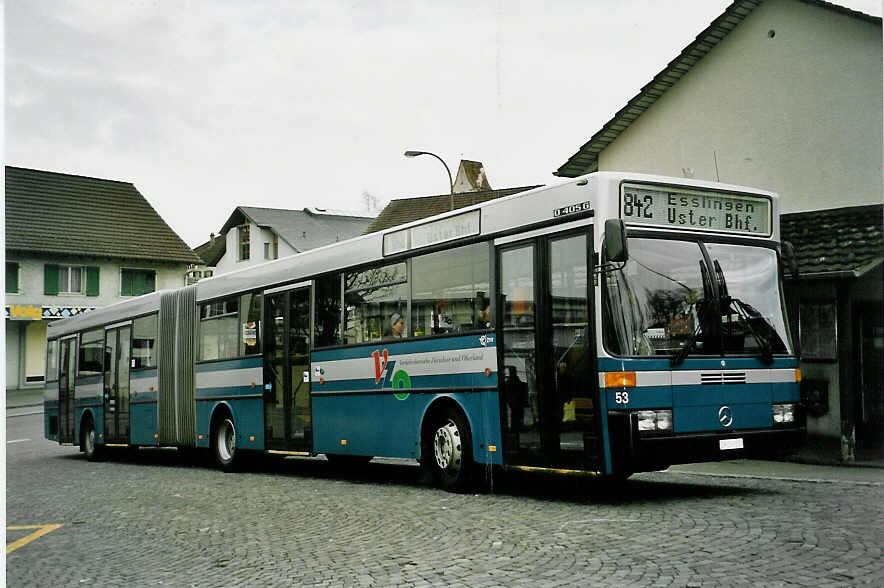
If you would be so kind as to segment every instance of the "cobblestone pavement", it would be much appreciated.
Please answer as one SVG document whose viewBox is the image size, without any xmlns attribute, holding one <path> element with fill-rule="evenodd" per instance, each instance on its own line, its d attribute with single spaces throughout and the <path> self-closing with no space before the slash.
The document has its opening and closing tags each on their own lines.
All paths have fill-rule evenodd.
<svg viewBox="0 0 884 588">
<path fill-rule="evenodd" d="M 371 463 L 360 473 L 338 474 L 322 459 L 287 459 L 248 473 L 230 474 L 191 464 L 173 451 L 154 450 L 90 464 L 74 448 L 58 446 L 40 438 L 38 416 L 24 416 L 6 422 L 36 421 L 37 433 L 7 447 L 7 526 L 63 524 L 6 556 L 8 586 L 279 586 L 301 585 L 366 586 L 566 586 L 883 585 L 884 485 L 872 483 L 811 482 L 706 476 L 669 472 L 637 475 L 618 490 L 608 490 L 582 478 L 508 474 L 495 476 L 493 493 L 450 494 L 424 484 L 415 466 L 394 462 Z M 30 531 L 8 531 L 8 544 Z M 25 434 L 8 426 L 9 441 Z"/>
</svg>

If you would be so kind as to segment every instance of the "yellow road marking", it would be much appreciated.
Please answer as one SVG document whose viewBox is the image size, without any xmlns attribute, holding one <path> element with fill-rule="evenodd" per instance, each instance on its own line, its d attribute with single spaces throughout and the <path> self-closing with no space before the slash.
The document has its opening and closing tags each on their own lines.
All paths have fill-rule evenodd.
<svg viewBox="0 0 884 588">
<path fill-rule="evenodd" d="M 45 525 L 6 526 L 6 530 L 22 530 L 37 529 L 36 531 L 6 546 L 6 553 L 9 554 L 35 540 L 42 536 L 47 534 L 63 526 L 63 524 L 49 524 Z"/>
</svg>

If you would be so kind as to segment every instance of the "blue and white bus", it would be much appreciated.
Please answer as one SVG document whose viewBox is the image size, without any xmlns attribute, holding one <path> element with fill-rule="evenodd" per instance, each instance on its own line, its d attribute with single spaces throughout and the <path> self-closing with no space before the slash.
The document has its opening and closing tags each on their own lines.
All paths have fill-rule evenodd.
<svg viewBox="0 0 884 588">
<path fill-rule="evenodd" d="M 50 325 L 48 335 L 45 437 L 76 446 L 93 460 L 111 446 L 209 449 L 220 467 L 230 470 L 262 453 L 326 456 L 341 463 L 366 461 L 376 456 L 417 459 L 446 488 L 464 488 L 476 473 L 494 467 L 570 470 L 620 477 L 684 462 L 772 456 L 798 447 L 806 435 L 799 391 L 800 374 L 784 311 L 778 197 L 774 193 L 725 184 L 628 173 L 600 172 L 446 213 L 202 281 L 178 290 L 152 293 Z"/>
</svg>

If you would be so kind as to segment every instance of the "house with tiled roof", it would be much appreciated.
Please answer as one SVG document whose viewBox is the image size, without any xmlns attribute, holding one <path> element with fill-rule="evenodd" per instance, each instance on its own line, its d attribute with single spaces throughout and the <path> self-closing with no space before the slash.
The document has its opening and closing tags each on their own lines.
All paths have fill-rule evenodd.
<svg viewBox="0 0 884 588">
<path fill-rule="evenodd" d="M 853 459 L 855 445 L 880 452 L 884 446 L 884 401 L 882 371 L 884 324 L 882 317 L 882 200 L 884 193 L 882 166 L 882 19 L 822 0 L 736 0 L 559 167 L 554 175 L 572 177 L 598 170 L 621 170 L 713 180 L 774 190 L 780 194 L 783 238 L 794 243 L 802 277 L 788 279 L 786 289 L 793 335 L 801 350 L 802 389 L 808 401 L 808 433 L 841 443 L 843 460 Z"/>
<path fill-rule="evenodd" d="M 208 241 L 193 250 L 205 260 L 206 266 L 199 271 L 221 274 L 330 244 L 362 234 L 373 218 L 352 212 L 313 207 L 297 210 L 241 206 L 237 206 L 217 234 L 212 233 Z"/>
<path fill-rule="evenodd" d="M 132 183 L 16 167 L 5 166 L 5 240 L 6 390 L 43 385 L 46 325 L 50 321 L 71 316 L 130 297 L 162 289 L 182 287 L 188 266 L 203 262 L 168 225 Z"/>
</svg>

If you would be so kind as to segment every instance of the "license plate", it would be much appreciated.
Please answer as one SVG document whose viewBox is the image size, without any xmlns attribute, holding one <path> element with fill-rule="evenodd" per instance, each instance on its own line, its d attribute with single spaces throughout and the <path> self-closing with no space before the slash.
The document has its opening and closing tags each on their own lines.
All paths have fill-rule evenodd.
<svg viewBox="0 0 884 588">
<path fill-rule="evenodd" d="M 737 438 L 735 439 L 723 439 L 719 441 L 720 450 L 726 450 L 743 449 L 744 447 L 743 438 Z"/>
</svg>

